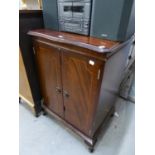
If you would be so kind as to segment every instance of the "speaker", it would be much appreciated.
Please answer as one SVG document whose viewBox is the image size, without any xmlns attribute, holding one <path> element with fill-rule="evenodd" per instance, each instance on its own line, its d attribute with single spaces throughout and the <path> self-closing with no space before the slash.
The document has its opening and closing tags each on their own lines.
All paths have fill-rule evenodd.
<svg viewBox="0 0 155 155">
<path fill-rule="evenodd" d="M 44 24 L 45 28 L 51 29 L 57 31 L 59 30 L 58 15 L 58 11 L 57 0 L 42 0 L 43 6 L 43 14 Z"/>
<path fill-rule="evenodd" d="M 117 41 L 124 41 L 128 39 L 134 34 L 135 30 L 135 4 L 134 0 L 93 0 L 92 3 L 92 7 L 91 24 L 90 35 L 93 37 L 104 39 L 112 40 Z"/>
</svg>

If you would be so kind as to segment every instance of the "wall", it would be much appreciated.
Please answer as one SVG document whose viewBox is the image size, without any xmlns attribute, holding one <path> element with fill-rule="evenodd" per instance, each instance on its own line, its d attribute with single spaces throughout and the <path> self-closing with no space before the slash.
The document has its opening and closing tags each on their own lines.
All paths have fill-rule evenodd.
<svg viewBox="0 0 155 155">
<path fill-rule="evenodd" d="M 19 9 L 25 9 L 32 10 L 36 10 L 40 9 L 40 5 L 42 5 L 42 0 L 19 0 Z M 26 3 L 24 4 L 26 4 L 26 6 L 22 4 Z M 23 3 L 23 2 L 24 2 L 24 3 Z"/>
</svg>

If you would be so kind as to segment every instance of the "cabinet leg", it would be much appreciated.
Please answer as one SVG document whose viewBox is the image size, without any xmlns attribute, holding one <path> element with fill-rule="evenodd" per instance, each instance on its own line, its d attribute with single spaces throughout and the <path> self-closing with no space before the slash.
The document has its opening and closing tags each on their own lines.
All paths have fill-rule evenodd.
<svg viewBox="0 0 155 155">
<path fill-rule="evenodd" d="M 114 113 L 113 112 L 110 116 L 110 117 L 114 117 Z"/>
<path fill-rule="evenodd" d="M 113 107 L 111 111 L 110 117 L 114 117 L 115 112 L 115 108 Z"/>
<path fill-rule="evenodd" d="M 36 110 L 35 111 L 35 117 L 39 117 L 41 114 L 41 112 Z"/>
<path fill-rule="evenodd" d="M 39 117 L 40 115 L 40 113 L 36 112 L 35 113 L 35 117 Z"/>
<path fill-rule="evenodd" d="M 94 152 L 94 147 L 89 147 L 89 152 L 92 153 Z"/>
<path fill-rule="evenodd" d="M 21 97 L 19 97 L 19 104 L 23 103 L 21 101 Z"/>
<path fill-rule="evenodd" d="M 94 152 L 94 147 L 97 141 L 97 138 L 95 138 L 92 140 L 92 144 L 91 144 L 87 141 L 86 140 L 84 141 L 85 143 L 88 147 L 89 152 L 92 153 Z"/>
<path fill-rule="evenodd" d="M 42 112 L 45 117 L 47 114 L 47 113 L 42 107 Z"/>
<path fill-rule="evenodd" d="M 36 112 L 35 110 L 35 117 L 39 117 L 41 114 L 41 112 Z"/>
<path fill-rule="evenodd" d="M 41 107 L 42 109 L 40 102 L 37 103 L 36 101 L 34 108 L 35 112 L 35 116 L 38 117 L 41 115 L 42 110 Z"/>
</svg>

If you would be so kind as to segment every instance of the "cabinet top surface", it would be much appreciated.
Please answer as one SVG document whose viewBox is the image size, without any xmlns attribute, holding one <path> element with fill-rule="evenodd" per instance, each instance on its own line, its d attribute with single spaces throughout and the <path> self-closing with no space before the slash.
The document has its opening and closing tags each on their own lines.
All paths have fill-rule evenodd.
<svg viewBox="0 0 155 155">
<path fill-rule="evenodd" d="M 63 43 L 70 44 L 81 47 L 85 48 L 99 52 L 104 53 L 104 52 L 108 52 L 112 49 L 117 48 L 120 44 L 119 42 L 107 40 L 103 40 L 96 38 L 80 35 L 76 34 L 61 32 L 54 31 L 46 29 L 39 29 L 35 30 L 32 30 L 27 33 L 32 36 L 44 38 L 49 40 Z"/>
</svg>

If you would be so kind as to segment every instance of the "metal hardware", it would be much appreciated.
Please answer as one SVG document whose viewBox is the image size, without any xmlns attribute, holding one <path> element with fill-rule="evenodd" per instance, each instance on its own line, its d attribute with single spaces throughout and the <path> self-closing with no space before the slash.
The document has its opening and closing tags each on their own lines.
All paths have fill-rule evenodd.
<svg viewBox="0 0 155 155">
<path fill-rule="evenodd" d="M 63 36 L 62 35 L 58 35 L 59 38 L 63 38 Z"/>
<path fill-rule="evenodd" d="M 56 87 L 56 92 L 58 93 L 62 93 L 62 91 L 60 87 Z"/>
<path fill-rule="evenodd" d="M 99 68 L 97 77 L 98 81 L 100 78 L 100 74 L 101 72 Z"/>
<path fill-rule="evenodd" d="M 93 66 L 94 66 L 95 62 L 93 60 L 89 60 L 89 64 Z"/>
<path fill-rule="evenodd" d="M 105 34 L 101 34 L 102 37 L 107 37 L 109 35 Z"/>
<path fill-rule="evenodd" d="M 66 91 L 64 91 L 64 97 L 68 98 L 69 96 L 68 92 Z"/>
</svg>

